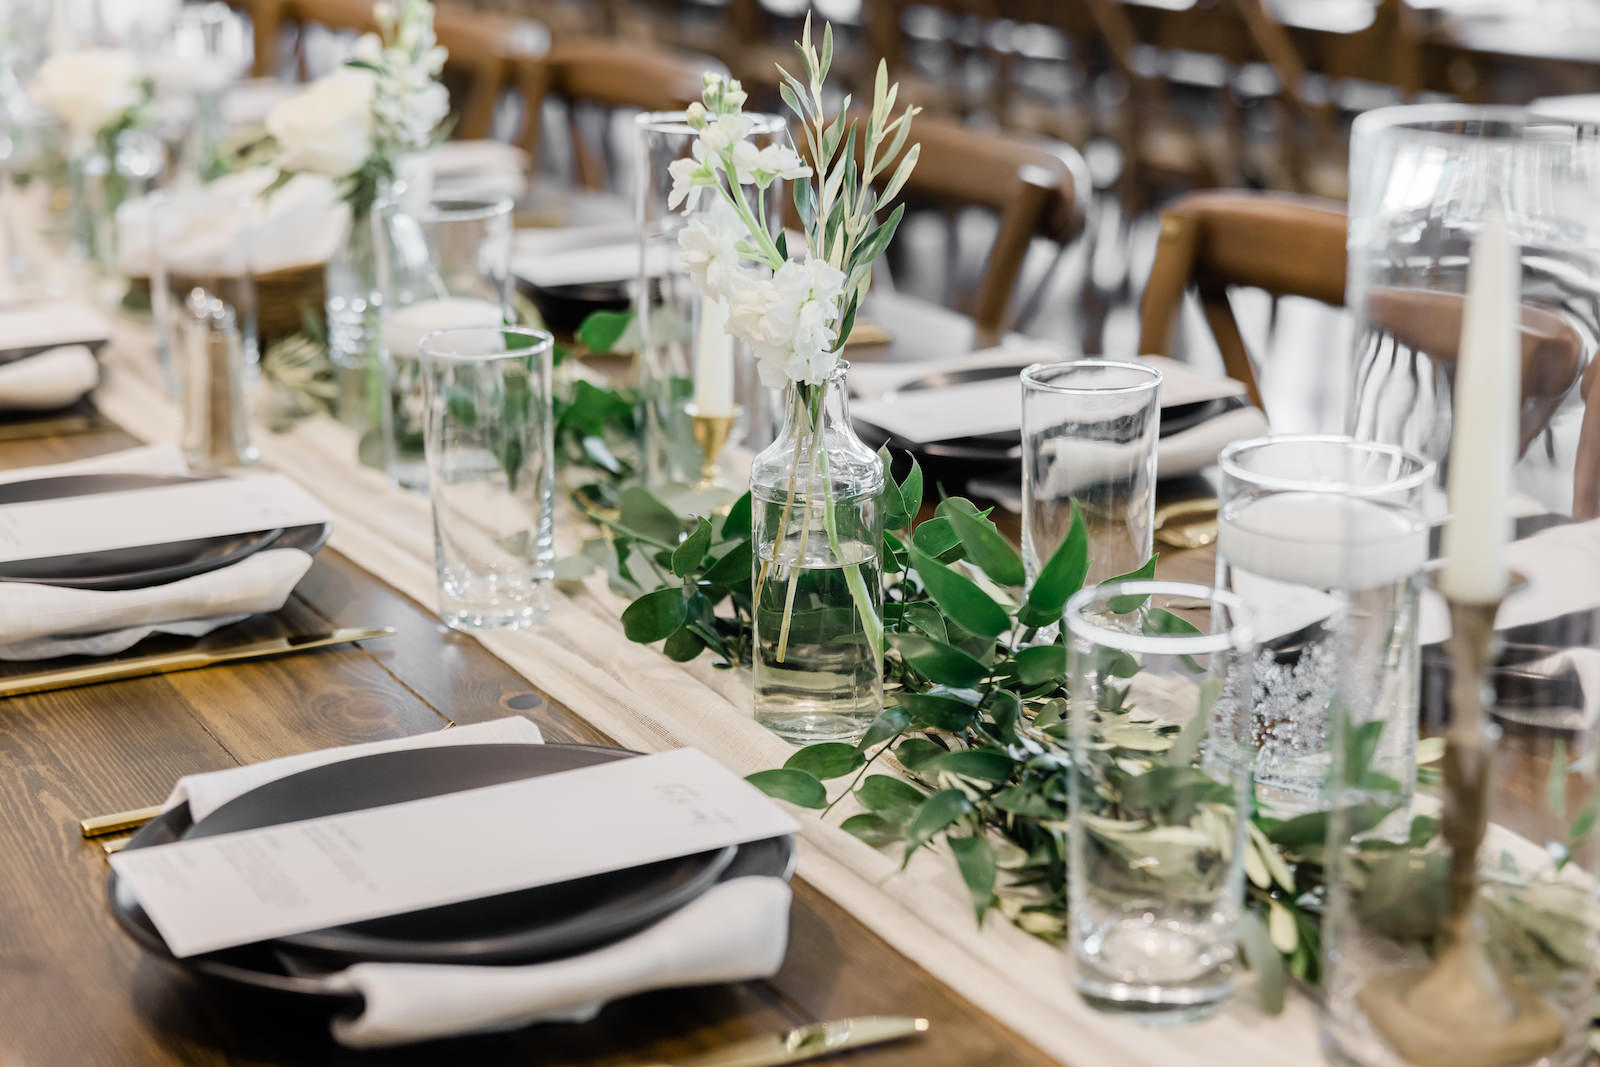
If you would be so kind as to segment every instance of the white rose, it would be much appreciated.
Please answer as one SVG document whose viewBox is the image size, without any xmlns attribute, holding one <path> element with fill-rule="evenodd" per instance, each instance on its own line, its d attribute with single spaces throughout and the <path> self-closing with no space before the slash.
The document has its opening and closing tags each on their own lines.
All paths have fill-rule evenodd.
<svg viewBox="0 0 1600 1067">
<path fill-rule="evenodd" d="M 348 66 L 316 81 L 301 92 L 277 104 L 268 115 L 266 126 L 279 145 L 279 166 L 284 170 L 312 172 L 338 178 L 357 170 L 372 153 L 374 79 L 370 72 Z"/>
<path fill-rule="evenodd" d="M 131 52 L 117 49 L 89 49 L 52 56 L 41 66 L 33 84 L 34 97 L 64 124 L 79 141 L 89 139 L 143 100 L 138 59 Z"/>
</svg>

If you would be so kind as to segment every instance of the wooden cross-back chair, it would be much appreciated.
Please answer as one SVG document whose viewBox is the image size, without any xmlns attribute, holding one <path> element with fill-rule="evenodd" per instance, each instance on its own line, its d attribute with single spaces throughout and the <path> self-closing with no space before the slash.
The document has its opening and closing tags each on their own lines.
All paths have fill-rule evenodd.
<svg viewBox="0 0 1600 1067">
<path fill-rule="evenodd" d="M 523 124 L 514 139 L 538 161 L 542 135 L 542 104 L 549 96 L 566 101 L 577 183 L 588 190 L 604 189 L 607 175 L 605 146 L 591 144 L 571 111 L 572 105 L 588 105 L 605 110 L 632 109 L 649 112 L 682 110 L 701 97 L 703 72 L 721 66 L 712 59 L 671 51 L 640 42 L 606 39 L 575 39 L 556 42 L 543 56 L 518 62 L 517 79 L 525 104 Z"/>
<path fill-rule="evenodd" d="M 1230 377 L 1244 384 L 1253 403 L 1263 403 L 1254 368 L 1227 296 L 1231 288 L 1260 289 L 1274 296 L 1301 296 L 1340 308 L 1345 300 L 1347 217 L 1340 203 L 1289 194 L 1205 191 L 1185 196 L 1163 211 L 1157 251 L 1142 301 L 1140 349 L 1143 353 L 1170 355 L 1185 292 L 1195 290 Z M 1574 325 L 1544 309 L 1524 305 L 1520 330 L 1522 397 L 1521 447 L 1528 448 L 1576 386 L 1585 406 L 1576 452 L 1573 515 L 1587 519 L 1600 515 L 1600 362 L 1582 365 L 1584 342 Z M 1367 295 L 1367 318 L 1398 346 L 1447 365 L 1456 359 L 1465 299 L 1458 293 L 1377 287 Z"/>
<path fill-rule="evenodd" d="M 489 136 L 501 95 L 513 87 L 514 64 L 543 53 L 548 46 L 549 35 L 539 23 L 458 5 L 440 5 L 435 11 L 435 30 L 439 43 L 449 52 L 442 78 L 450 92 L 455 123 L 451 135 L 465 139 L 480 139 Z M 255 49 L 254 74 L 267 77 L 283 69 L 283 59 L 279 52 L 285 30 L 315 24 L 331 30 L 361 33 L 376 31 L 372 0 L 248 0 L 253 20 Z M 305 57 L 302 48 L 296 60 L 303 77 Z"/>
<path fill-rule="evenodd" d="M 969 310 L 981 337 L 998 338 L 1016 317 L 1012 313 L 1018 284 L 1032 240 L 1040 236 L 1063 248 L 1082 232 L 1089 184 L 1086 165 L 1075 150 L 1062 143 L 1030 139 L 968 126 L 956 120 L 924 113 L 915 117 L 906 148 L 884 167 L 877 180 L 880 187 L 890 181 L 910 144 L 921 144 L 919 159 L 900 196 L 910 208 L 926 208 L 950 215 L 972 207 L 997 215 L 999 224 Z M 808 152 L 803 134 L 794 138 L 802 154 Z M 1048 274 L 1034 291 L 1048 283 Z"/>
</svg>

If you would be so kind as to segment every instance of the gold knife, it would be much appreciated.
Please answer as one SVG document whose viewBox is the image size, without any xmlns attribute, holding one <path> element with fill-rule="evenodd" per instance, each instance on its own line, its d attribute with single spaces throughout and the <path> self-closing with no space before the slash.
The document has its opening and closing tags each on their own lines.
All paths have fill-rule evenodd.
<svg viewBox="0 0 1600 1067">
<path fill-rule="evenodd" d="M 805 1025 L 783 1033 L 744 1041 L 686 1059 L 680 1059 L 671 1065 L 657 1064 L 650 1067 L 776 1067 L 808 1061 L 843 1051 L 919 1036 L 929 1029 L 929 1021 L 922 1018 L 883 1016 L 863 1016 Z"/>
<path fill-rule="evenodd" d="M 0 697 L 49 691 L 129 678 L 191 670 L 223 663 L 277 656 L 316 648 L 393 635 L 392 627 L 346 628 L 323 634 L 275 638 L 212 651 L 202 650 L 160 654 L 113 662 L 80 666 L 0 678 Z"/>
</svg>

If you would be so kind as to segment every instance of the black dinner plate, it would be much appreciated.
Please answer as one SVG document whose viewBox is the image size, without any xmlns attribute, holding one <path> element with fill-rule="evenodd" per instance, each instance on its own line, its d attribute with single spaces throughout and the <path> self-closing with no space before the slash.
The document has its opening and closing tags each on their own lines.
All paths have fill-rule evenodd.
<svg viewBox="0 0 1600 1067">
<path fill-rule="evenodd" d="M 94 590 L 123 590 L 164 584 L 220 569 L 270 547 L 296 547 L 313 554 L 324 543 L 332 529 L 326 523 L 275 529 L 130 547 L 121 549 L 0 563 L 0 582 L 24 582 Z M 197 476 L 115 473 L 107 474 L 66 475 L 0 485 L 0 506 L 24 502 L 141 489 L 205 480 Z"/>
<path fill-rule="evenodd" d="M 279 949 L 318 969 L 337 968 L 359 960 L 495 963 L 524 962 L 570 954 L 624 937 L 686 904 L 719 879 L 755 874 L 789 877 L 794 861 L 794 841 L 785 837 L 587 878 L 349 925 L 177 961 L 199 973 L 261 987 L 316 996 L 330 996 L 312 977 L 288 972 Z M 379 754 L 294 774 L 235 799 L 195 826 L 184 804 L 147 825 L 126 847 L 133 849 L 414 799 L 567 770 L 635 755 L 625 750 L 591 746 L 495 744 L 440 747 Z M 108 886 L 113 915 L 126 932 L 152 953 L 172 958 L 148 917 L 113 875 Z M 553 817 L 533 811 L 528 818 Z"/>
<path fill-rule="evenodd" d="M 572 336 L 589 315 L 598 311 L 627 311 L 631 306 L 631 281 L 600 282 L 547 286 L 539 286 L 519 280 L 519 288 L 537 308 L 546 328 L 556 335 Z"/>
</svg>

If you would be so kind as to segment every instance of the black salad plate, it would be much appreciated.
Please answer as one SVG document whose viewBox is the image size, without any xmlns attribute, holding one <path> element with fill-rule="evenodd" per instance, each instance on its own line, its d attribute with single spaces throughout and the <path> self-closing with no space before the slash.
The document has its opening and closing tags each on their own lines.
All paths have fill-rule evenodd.
<svg viewBox="0 0 1600 1067">
<path fill-rule="evenodd" d="M 314 974 L 364 960 L 483 964 L 532 962 L 581 952 L 631 934 L 690 902 L 719 880 L 753 874 L 789 877 L 796 857 L 792 838 L 783 837 L 540 887 L 322 930 L 176 961 L 197 973 L 259 987 L 340 1000 Z M 636 755 L 626 750 L 582 745 L 491 744 L 437 747 L 377 754 L 294 774 L 238 797 L 195 825 L 183 804 L 144 827 L 125 847 L 131 850 L 405 801 L 565 771 Z M 140 945 L 160 957 L 173 958 L 147 915 L 113 873 L 107 889 L 114 918 Z M 527 812 L 528 820 L 563 817 L 555 812 Z"/>
<path fill-rule="evenodd" d="M 0 582 L 24 582 L 94 590 L 125 590 L 169 583 L 224 568 L 266 548 L 295 547 L 313 554 L 327 540 L 332 528 L 326 523 L 184 540 L 112 550 L 0 563 Z M 0 507 L 11 504 L 86 495 L 121 492 L 204 480 L 196 476 L 115 473 L 61 476 L 0 485 Z"/>
<path fill-rule="evenodd" d="M 518 287 L 536 307 L 547 329 L 560 336 L 572 336 L 589 315 L 598 311 L 627 311 L 631 306 L 630 281 L 600 282 L 541 286 L 519 279 Z"/>
</svg>

